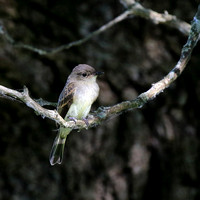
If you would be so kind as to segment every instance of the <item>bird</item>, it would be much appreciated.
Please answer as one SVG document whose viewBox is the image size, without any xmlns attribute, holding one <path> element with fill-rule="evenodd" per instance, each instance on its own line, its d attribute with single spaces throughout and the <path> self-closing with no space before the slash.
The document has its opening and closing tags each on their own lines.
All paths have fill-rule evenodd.
<svg viewBox="0 0 200 200">
<path fill-rule="evenodd" d="M 79 64 L 74 68 L 69 76 L 63 89 L 59 97 L 57 105 L 57 111 L 66 121 L 78 119 L 86 120 L 86 117 L 90 111 L 92 105 L 99 95 L 99 86 L 96 80 L 99 75 L 103 74 L 103 72 L 96 71 L 94 68 L 86 64 Z M 62 163 L 64 150 L 66 139 L 69 134 L 72 130 L 71 128 L 67 128 L 60 126 L 58 133 L 55 139 L 50 153 L 49 160 L 51 165 L 60 164 Z"/>
</svg>

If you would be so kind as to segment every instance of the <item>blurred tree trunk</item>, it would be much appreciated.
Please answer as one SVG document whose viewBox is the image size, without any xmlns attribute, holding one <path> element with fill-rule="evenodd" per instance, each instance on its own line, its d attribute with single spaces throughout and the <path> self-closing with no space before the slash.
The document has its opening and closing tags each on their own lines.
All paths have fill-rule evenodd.
<svg viewBox="0 0 200 200">
<path fill-rule="evenodd" d="M 199 46 L 196 47 L 188 67 L 176 82 L 162 94 L 143 108 L 121 115 L 110 120 L 98 127 L 85 131 L 71 133 L 67 141 L 63 164 L 58 166 L 51 167 L 48 161 L 49 154 L 56 132 L 56 126 L 49 120 L 38 117 L 28 108 L 22 104 L 4 99 L 0 99 L 0 128 L 1 132 L 0 177 L 0 199 L 38 199 L 113 200 L 147 200 L 151 199 L 168 200 L 195 200 L 200 198 L 199 127 L 200 122 L 199 111 L 200 94 L 199 65 Z M 51 101 L 57 101 L 59 95 L 72 68 L 80 63 L 86 63 L 105 72 L 105 76 L 99 81 L 101 89 L 100 96 L 93 109 L 101 105 L 106 106 L 119 102 L 132 99 L 149 88 L 151 84 L 161 79 L 174 65 L 179 57 L 181 48 L 186 41 L 186 37 L 177 31 L 164 25 L 156 25 L 146 20 L 135 17 L 124 21 L 84 44 L 62 52 L 46 56 L 41 56 L 30 51 L 14 48 L 0 38 L 0 84 L 15 89 L 20 89 L 25 85 L 29 88 L 32 98 L 41 98 Z M 16 40 L 40 47 L 53 47 L 80 39 L 121 13 L 124 9 L 119 2 L 109 1 L 92 1 L 83 2 L 23 0 L 17 1 L 0 1 L 0 16 L 9 32 Z M 167 1 L 162 2 L 155 0 L 150 2 L 142 1 L 143 6 L 162 13 L 166 10 L 170 13 L 187 22 L 191 21 L 197 9 L 197 3 L 179 0 L 175 2 Z"/>
</svg>

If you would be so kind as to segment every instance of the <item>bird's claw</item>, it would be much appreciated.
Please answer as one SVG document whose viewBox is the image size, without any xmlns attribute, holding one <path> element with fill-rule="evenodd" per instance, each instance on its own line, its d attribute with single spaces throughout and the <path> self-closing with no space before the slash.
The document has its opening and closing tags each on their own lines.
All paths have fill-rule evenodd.
<svg viewBox="0 0 200 200">
<path fill-rule="evenodd" d="M 76 125 L 77 119 L 74 117 L 72 117 L 68 116 L 68 120 L 69 119 L 75 123 Z"/>
<path fill-rule="evenodd" d="M 85 123 L 88 129 L 89 125 L 88 119 L 84 118 L 81 119 L 85 122 Z"/>
<path fill-rule="evenodd" d="M 75 123 L 76 124 L 77 123 L 77 119 L 74 117 L 68 116 L 68 120 L 69 119 Z M 88 119 L 84 118 L 81 119 L 85 122 L 85 123 L 88 128 L 89 126 L 89 124 Z"/>
</svg>

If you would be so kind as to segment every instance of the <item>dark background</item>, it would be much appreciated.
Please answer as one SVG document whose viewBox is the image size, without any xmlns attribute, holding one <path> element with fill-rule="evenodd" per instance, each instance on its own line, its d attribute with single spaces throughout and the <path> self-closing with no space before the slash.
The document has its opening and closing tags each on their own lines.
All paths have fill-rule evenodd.
<svg viewBox="0 0 200 200">
<path fill-rule="evenodd" d="M 95 128 L 85 131 L 71 133 L 67 141 L 64 158 L 62 165 L 50 166 L 48 159 L 50 150 L 56 134 L 56 127 L 54 122 L 36 115 L 33 110 L 18 102 L 0 98 L 0 199 L 29 200 L 42 199 L 79 200 L 146 200 L 152 199 L 167 200 L 200 200 L 200 141 L 199 136 L 200 116 L 199 112 L 200 92 L 199 68 L 200 58 L 200 45 L 198 44 L 185 71 L 170 87 L 145 106 L 112 119 Z M 134 99 L 139 94 L 150 88 L 151 84 L 163 78 L 178 61 L 181 49 L 188 38 L 176 30 L 165 25 L 156 25 L 149 21 L 138 17 L 131 17 L 84 44 L 52 55 L 42 56 L 30 51 L 12 47 L 0 37 L 0 84 L 10 88 L 22 91 L 24 85 L 28 86 L 32 98 L 42 98 L 46 100 L 56 102 L 68 76 L 74 66 L 80 63 L 86 63 L 106 73 L 99 81 L 101 89 L 100 97 L 94 105 L 93 110 L 99 106 L 109 106 L 125 100 Z M 78 0 L 72 1 L 60 0 L 56 1 L 48 0 L 0 0 L 0 17 L 6 28 L 15 40 L 39 47 L 55 47 L 84 37 L 124 11 L 123 6 L 117 1 L 110 0 L 102 1 L 92 0 L 84 1 Z M 141 5 L 159 12 L 164 12 L 165 10 L 183 20 L 190 23 L 197 10 L 197 2 L 193 1 L 152 0 L 152 1 L 143 0 Z"/>
</svg>

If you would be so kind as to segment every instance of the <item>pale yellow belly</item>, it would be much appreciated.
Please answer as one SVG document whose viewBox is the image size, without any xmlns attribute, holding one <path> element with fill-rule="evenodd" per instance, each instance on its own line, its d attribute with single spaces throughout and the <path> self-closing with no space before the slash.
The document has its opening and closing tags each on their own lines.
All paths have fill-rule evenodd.
<svg viewBox="0 0 200 200">
<path fill-rule="evenodd" d="M 89 104 L 86 102 L 81 102 L 77 103 L 73 103 L 70 107 L 69 112 L 68 110 L 67 116 L 75 117 L 76 119 L 80 119 L 85 118 L 88 114 L 90 110 L 91 106 L 91 104 Z"/>
</svg>

